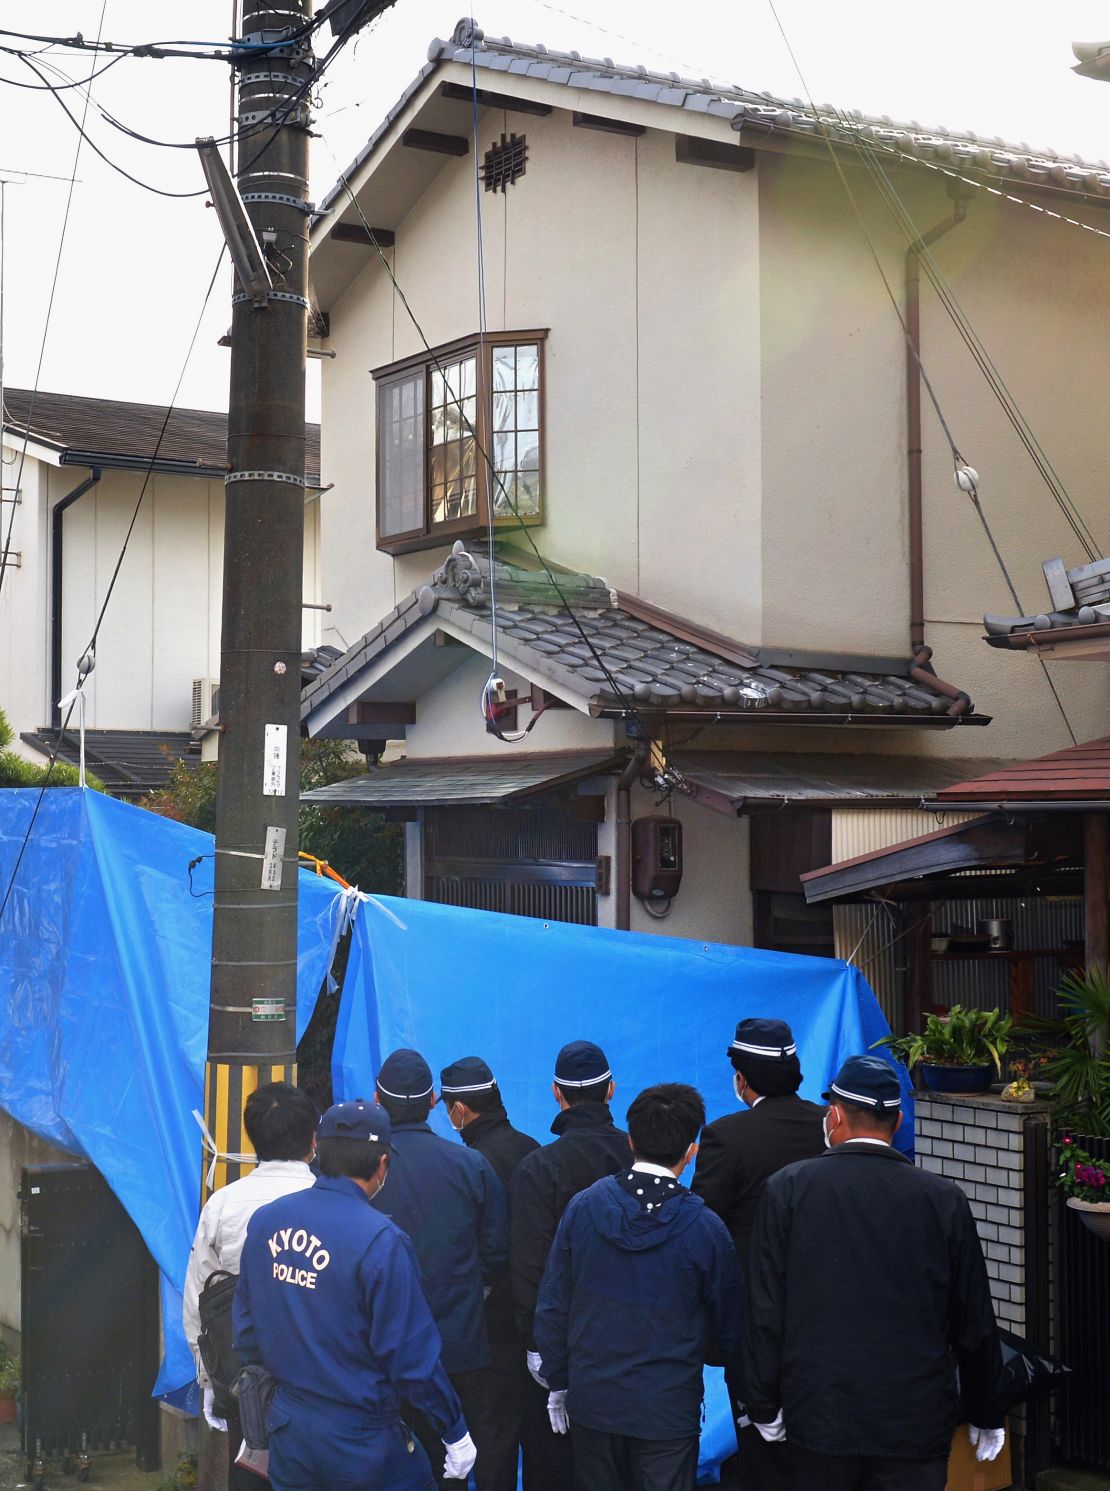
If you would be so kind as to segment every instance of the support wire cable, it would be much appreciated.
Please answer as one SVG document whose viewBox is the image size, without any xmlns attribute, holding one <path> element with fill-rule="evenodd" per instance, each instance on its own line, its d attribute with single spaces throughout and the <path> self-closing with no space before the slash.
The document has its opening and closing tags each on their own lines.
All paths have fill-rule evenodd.
<svg viewBox="0 0 1110 1491">
<path fill-rule="evenodd" d="M 98 637 L 140 513 L 153 473 L 203 322 L 222 264 L 226 246 L 222 244 L 195 324 L 170 402 L 166 407 L 165 415 L 146 470 L 140 491 L 88 643 L 78 664 L 77 685 L 71 696 L 67 711 L 51 749 L 43 779 L 0 905 L 0 926 L 10 900 L 45 794 L 58 759 L 60 749 L 83 686 L 90 672 Z"/>
<path fill-rule="evenodd" d="M 13 498 L 18 499 L 38 395 L 46 348 L 74 195 L 83 138 L 81 133 L 76 144 L 58 245 L 34 379 L 14 484 Z M 18 501 L 13 500 L 0 558 L 0 595 L 9 565 L 13 530 Z M 103 27 L 108 1 L 103 0 L 98 32 L 98 40 Z M 87 116 L 92 96 L 86 92 L 83 119 Z"/>
</svg>

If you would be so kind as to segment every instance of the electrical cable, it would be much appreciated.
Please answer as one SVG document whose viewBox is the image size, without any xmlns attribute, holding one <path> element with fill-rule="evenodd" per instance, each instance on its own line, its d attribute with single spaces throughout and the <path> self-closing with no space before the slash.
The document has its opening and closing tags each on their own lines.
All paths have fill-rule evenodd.
<svg viewBox="0 0 1110 1491">
<path fill-rule="evenodd" d="M 14 487 L 12 508 L 0 558 L 0 591 L 1 595 L 8 567 L 14 523 L 43 365 L 69 220 L 74 194 L 83 138 L 83 133 L 78 140 L 74 154 L 62 224 L 38 357 Z M 99 26 L 102 30 L 108 1 L 103 0 Z M 86 116 L 91 100 L 87 93 L 83 120 Z"/>
<path fill-rule="evenodd" d="M 598 668 L 602 673 L 626 720 L 634 722 L 640 737 L 647 743 L 653 738 L 638 711 L 620 686 L 575 612 L 548 562 L 538 547 L 514 500 L 503 483 L 477 431 L 466 415 L 460 399 L 452 393 L 461 418 L 474 440 L 476 449 L 498 487 L 509 512 L 516 521 L 525 539 Z M 331 148 L 325 141 L 336 167 L 338 179 L 381 261 L 392 286 L 434 367 L 443 376 L 444 370 L 398 280 L 388 259 Z M 667 770 L 680 788 L 685 780 L 675 767 L 669 765 Z"/>
<path fill-rule="evenodd" d="M 91 636 L 78 665 L 78 684 L 52 747 L 39 792 L 15 860 L 0 907 L 0 925 L 10 900 L 34 827 L 77 701 L 77 696 L 92 669 L 83 665 L 94 659 L 97 640 L 136 524 L 152 477 L 154 468 L 188 368 L 222 263 L 226 245 L 222 245 L 197 318 L 171 399 L 169 403 L 115 564 Z"/>
</svg>

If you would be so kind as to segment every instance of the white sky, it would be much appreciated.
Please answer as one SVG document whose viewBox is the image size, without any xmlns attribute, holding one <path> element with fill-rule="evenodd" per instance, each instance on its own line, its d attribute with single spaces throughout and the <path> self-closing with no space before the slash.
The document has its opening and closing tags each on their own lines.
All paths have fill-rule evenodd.
<svg viewBox="0 0 1110 1491">
<path fill-rule="evenodd" d="M 917 7 L 876 0 L 776 0 L 778 12 L 814 98 L 870 113 L 978 132 L 1099 160 L 1110 155 L 1110 87 L 1071 73 L 1071 40 L 1110 38 L 1110 5 L 1087 0 L 1048 5 L 1042 0 L 937 0 Z M 158 403 L 172 395 L 221 240 L 203 197 L 179 201 L 153 196 L 114 173 L 85 145 L 82 150 L 40 381 L 42 389 Z M 653 0 L 568 0 L 571 10 L 544 0 L 475 0 L 477 21 L 488 34 L 720 80 L 793 98 L 803 90 L 766 0 L 690 0 L 678 7 Z M 64 181 L 28 180 L 6 188 L 4 377 L 8 384 L 31 386 L 35 378 L 77 134 L 51 95 L 0 84 L 0 170 L 59 174 Z M 87 131 L 111 159 L 148 182 L 176 192 L 204 187 L 195 152 L 138 145 L 105 122 L 95 107 L 101 103 L 134 129 L 171 141 L 227 131 L 229 71 L 220 62 L 125 59 L 95 84 Z M 314 143 L 312 197 L 319 201 L 336 176 L 332 154 L 345 166 L 424 62 L 431 38 L 449 35 L 464 8 L 462 0 L 397 0 L 396 7 L 346 49 L 329 74 L 316 124 L 325 139 Z M 231 29 L 231 0 L 107 0 L 103 38 L 122 42 L 225 39 Z M 230 322 L 228 274 L 215 290 L 178 402 L 198 407 L 226 408 L 228 354 L 214 344 Z M 102 0 L 0 0 L 0 28 L 37 28 L 43 34 L 97 36 Z M 79 54 L 53 51 L 46 56 L 77 78 L 91 70 Z M 20 60 L 0 55 L 0 78 L 38 83 Z M 73 89 L 63 96 L 79 118 L 82 97 Z M 310 414 L 317 411 L 315 380 L 310 369 Z"/>
</svg>

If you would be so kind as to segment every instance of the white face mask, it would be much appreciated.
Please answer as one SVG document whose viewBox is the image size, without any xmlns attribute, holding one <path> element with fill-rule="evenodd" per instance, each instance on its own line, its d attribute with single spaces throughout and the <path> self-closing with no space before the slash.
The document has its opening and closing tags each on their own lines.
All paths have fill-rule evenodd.
<svg viewBox="0 0 1110 1491">
<path fill-rule="evenodd" d="M 749 1106 L 746 1102 L 744 1095 L 745 1089 L 740 1075 L 738 1072 L 734 1074 L 733 1084 L 734 1090 L 738 1102 L 745 1106 Z"/>
<path fill-rule="evenodd" d="M 830 1113 L 835 1111 L 830 1109 L 823 1117 L 822 1122 L 824 1144 L 827 1150 L 832 1148 L 831 1137 L 828 1121 Z M 832 1128 L 839 1127 L 839 1120 Z"/>
</svg>

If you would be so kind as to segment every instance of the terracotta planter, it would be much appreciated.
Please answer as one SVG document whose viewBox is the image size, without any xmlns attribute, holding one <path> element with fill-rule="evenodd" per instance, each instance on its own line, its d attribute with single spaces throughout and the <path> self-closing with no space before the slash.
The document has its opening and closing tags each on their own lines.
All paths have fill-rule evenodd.
<svg viewBox="0 0 1110 1491">
<path fill-rule="evenodd" d="M 14 1395 L 0 1395 L 0 1424 L 11 1424 L 17 1421 L 17 1403 Z"/>
<path fill-rule="evenodd" d="M 1101 1239 L 1110 1241 L 1110 1202 L 1090 1203 L 1075 1197 L 1067 1197 L 1066 1205 L 1078 1213 L 1080 1219 L 1088 1229 Z"/>
<path fill-rule="evenodd" d="M 938 1093 L 976 1094 L 989 1091 L 995 1067 L 990 1064 L 975 1066 L 947 1066 L 922 1062 L 920 1066 L 925 1086 L 929 1090 Z"/>
</svg>

